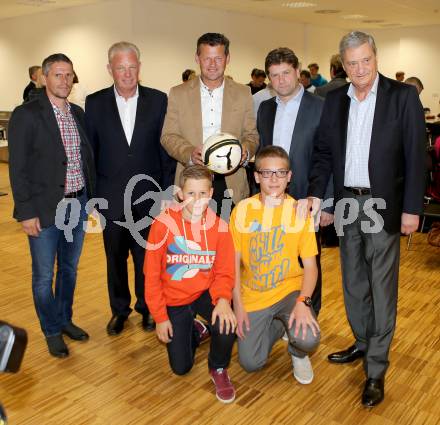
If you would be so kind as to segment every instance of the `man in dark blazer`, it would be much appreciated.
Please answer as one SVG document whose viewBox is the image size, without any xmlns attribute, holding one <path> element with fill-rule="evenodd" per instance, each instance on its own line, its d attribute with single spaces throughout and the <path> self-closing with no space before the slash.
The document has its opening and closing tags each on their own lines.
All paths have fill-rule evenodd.
<svg viewBox="0 0 440 425">
<path fill-rule="evenodd" d="M 290 195 L 296 200 L 302 199 L 307 195 L 309 174 L 314 141 L 316 136 L 323 105 L 323 100 L 304 90 L 299 80 L 298 59 L 292 50 L 287 48 L 279 48 L 271 51 L 267 56 L 265 62 L 265 67 L 276 96 L 261 103 L 257 116 L 257 127 L 260 137 L 261 146 L 274 144 L 283 147 L 288 153 L 293 176 L 288 188 Z M 319 256 L 317 256 L 318 278 L 312 299 L 314 312 L 318 314 L 321 307 L 322 277 L 320 261 L 320 246 L 318 237 Z M 332 208 L 322 212 L 320 221 L 322 226 L 327 226 L 333 222 Z M 325 198 L 332 198 L 332 186 L 330 182 Z"/>
<path fill-rule="evenodd" d="M 387 78 L 377 72 L 376 44 L 370 35 L 355 31 L 344 36 L 339 46 L 344 67 L 352 83 L 328 93 L 326 99 L 315 146 L 308 195 L 313 214 L 317 211 L 331 174 L 333 175 L 336 206 L 335 215 L 336 228 L 340 235 L 340 245 L 344 298 L 348 318 L 356 343 L 348 349 L 328 355 L 331 363 L 347 363 L 363 357 L 365 373 L 367 378 L 361 400 L 365 406 L 372 407 L 384 399 L 384 377 L 389 364 L 388 357 L 396 322 L 400 242 L 400 233 L 409 234 L 417 229 L 420 215 L 423 210 L 425 128 L 423 110 L 415 88 Z"/>
<path fill-rule="evenodd" d="M 73 84 L 73 66 L 69 58 L 62 54 L 54 54 L 45 59 L 42 66 L 46 88 L 44 93 L 36 99 L 16 108 L 11 117 L 9 125 L 9 166 L 11 185 L 15 204 L 14 216 L 21 224 L 24 231 L 28 236 L 32 261 L 32 287 L 35 306 L 50 354 L 57 357 L 67 357 L 69 352 L 62 335 L 66 335 L 72 339 L 84 341 L 89 337 L 85 331 L 72 323 L 72 308 L 78 263 L 82 248 L 88 213 L 85 209 L 86 202 L 92 195 L 95 177 L 92 148 L 87 140 L 82 109 L 66 101 Z M 54 292 L 52 286 L 55 258 L 57 262 L 57 269 Z"/>
<path fill-rule="evenodd" d="M 119 334 L 124 329 L 124 324 L 132 310 L 130 306 L 131 300 L 128 279 L 127 260 L 130 252 L 133 259 L 136 302 L 134 309 L 143 316 L 142 325 L 145 330 L 154 330 L 154 322 L 149 314 L 144 295 L 144 280 L 143 267 L 148 226 L 144 225 L 140 231 L 141 241 L 135 237 L 134 224 L 147 216 L 147 225 L 150 211 L 154 203 L 152 198 L 135 204 L 138 199 L 147 192 L 152 193 L 167 189 L 174 181 L 175 161 L 169 157 L 160 144 L 160 137 L 167 106 L 167 96 L 159 91 L 139 85 L 140 57 L 139 49 L 133 43 L 121 42 L 111 46 L 108 53 L 108 70 L 114 81 L 114 85 L 86 97 L 85 111 L 87 130 L 94 150 L 97 173 L 97 196 L 108 201 L 108 207 L 98 209 L 105 219 L 102 223 L 104 244 L 107 262 L 107 280 L 112 317 L 107 326 L 107 332 L 111 335 Z M 153 180 L 142 179 L 136 183 L 130 197 L 131 188 L 127 187 L 129 180 L 138 175 L 146 175 Z M 124 194 L 127 190 L 127 196 L 124 206 Z"/>
</svg>

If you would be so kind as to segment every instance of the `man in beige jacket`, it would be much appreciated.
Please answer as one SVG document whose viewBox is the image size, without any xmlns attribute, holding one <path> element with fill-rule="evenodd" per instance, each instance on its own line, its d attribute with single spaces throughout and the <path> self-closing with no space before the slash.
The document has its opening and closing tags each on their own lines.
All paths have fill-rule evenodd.
<svg viewBox="0 0 440 425">
<path fill-rule="evenodd" d="M 178 161 L 176 173 L 176 182 L 178 182 L 180 174 L 186 164 L 203 164 L 201 152 L 204 141 L 213 134 L 220 132 L 230 133 L 238 138 L 241 142 L 243 153 L 241 166 L 233 173 L 225 176 L 216 174 L 213 181 L 214 193 L 213 198 L 217 204 L 218 214 L 226 192 L 235 204 L 249 195 L 249 189 L 245 167 L 247 161 L 254 156 L 259 145 L 259 140 L 253 108 L 252 97 L 249 88 L 244 85 L 236 83 L 231 79 L 224 76 L 225 69 L 230 60 L 229 49 L 229 41 L 223 34 L 208 33 L 203 35 L 198 39 L 195 59 L 200 67 L 200 77 L 172 88 L 169 95 L 168 107 L 161 138 L 161 143 L 168 153 Z"/>
</svg>

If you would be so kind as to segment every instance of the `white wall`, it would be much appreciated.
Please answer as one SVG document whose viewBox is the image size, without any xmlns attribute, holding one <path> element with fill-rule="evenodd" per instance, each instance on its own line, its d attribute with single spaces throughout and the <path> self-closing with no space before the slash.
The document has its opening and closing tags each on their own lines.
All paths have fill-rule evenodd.
<svg viewBox="0 0 440 425">
<path fill-rule="evenodd" d="M 211 9 L 180 5 L 157 0 L 116 0 L 103 3 L 5 20 L 0 21 L 0 60 L 6 73 L 0 80 L 0 110 L 10 110 L 21 102 L 22 91 L 27 82 L 27 66 L 41 63 L 42 59 L 52 53 L 63 52 L 71 58 L 81 82 L 91 92 L 110 85 L 111 81 L 105 69 L 107 48 L 114 42 L 125 39 L 134 42 L 140 47 L 142 64 L 141 77 L 144 84 L 169 92 L 170 87 L 180 82 L 181 72 L 187 68 L 196 68 L 194 61 L 195 44 L 198 37 L 205 32 L 221 32 L 226 34 L 231 41 L 231 61 L 227 71 L 236 81 L 247 83 L 250 79 L 250 70 L 255 67 L 264 68 L 264 59 L 268 51 L 276 47 L 285 46 L 292 48 L 305 66 L 313 60 L 321 64 L 321 73 L 328 78 L 328 62 L 331 55 L 337 52 L 337 45 L 343 31 L 286 22 Z"/>
<path fill-rule="evenodd" d="M 439 47 L 440 33 L 440 25 L 435 26 L 421 27 L 414 27 L 402 29 L 379 30 L 372 32 L 375 38 L 378 49 L 379 61 L 379 68 L 383 73 L 391 78 L 395 78 L 395 72 L 401 70 L 405 72 L 405 78 L 413 76 L 419 77 L 425 88 L 421 95 L 421 101 L 425 107 L 430 107 L 432 112 L 436 114 L 440 112 L 439 102 L 440 86 L 440 51 Z"/>
</svg>

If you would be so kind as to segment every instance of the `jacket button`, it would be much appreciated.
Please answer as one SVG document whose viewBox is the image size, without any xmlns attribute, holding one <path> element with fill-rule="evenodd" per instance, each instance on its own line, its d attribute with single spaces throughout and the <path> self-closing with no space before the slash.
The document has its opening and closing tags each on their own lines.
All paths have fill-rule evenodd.
<svg viewBox="0 0 440 425">
<path fill-rule="evenodd" d="M 66 186 L 63 184 L 61 184 L 60 187 L 63 188 Z"/>
</svg>

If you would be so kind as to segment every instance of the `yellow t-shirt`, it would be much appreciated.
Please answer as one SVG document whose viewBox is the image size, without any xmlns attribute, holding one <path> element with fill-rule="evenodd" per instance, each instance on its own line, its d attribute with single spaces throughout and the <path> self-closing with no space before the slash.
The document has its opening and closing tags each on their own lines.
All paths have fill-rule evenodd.
<svg viewBox="0 0 440 425">
<path fill-rule="evenodd" d="M 318 254 L 313 222 L 309 219 L 305 221 L 296 220 L 295 200 L 287 195 L 282 204 L 274 207 L 266 207 L 260 202 L 258 194 L 239 202 L 232 212 L 229 227 L 234 241 L 235 251 L 241 253 L 241 293 L 244 306 L 248 312 L 264 309 L 276 303 L 293 291 L 301 289 L 303 271 L 298 263 L 298 257 L 305 258 L 314 256 Z"/>
</svg>

